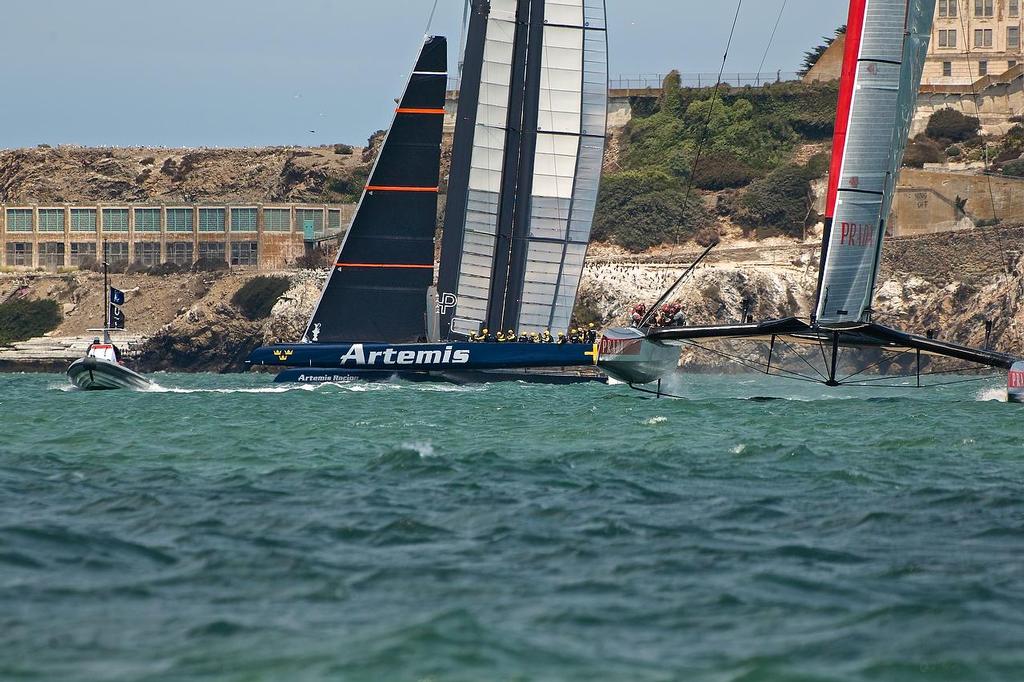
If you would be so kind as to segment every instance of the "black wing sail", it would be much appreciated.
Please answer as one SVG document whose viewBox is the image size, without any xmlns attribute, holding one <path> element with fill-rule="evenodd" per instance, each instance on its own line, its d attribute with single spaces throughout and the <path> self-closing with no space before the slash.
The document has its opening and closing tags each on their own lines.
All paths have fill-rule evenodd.
<svg viewBox="0 0 1024 682">
<path fill-rule="evenodd" d="M 332 271 L 303 338 L 313 342 L 348 342 L 411 343 L 427 338 L 428 291 L 434 280 L 434 239 L 437 217 L 439 173 L 447 75 L 447 43 L 444 37 L 427 38 L 372 171 L 352 225 L 344 239 Z"/>
</svg>

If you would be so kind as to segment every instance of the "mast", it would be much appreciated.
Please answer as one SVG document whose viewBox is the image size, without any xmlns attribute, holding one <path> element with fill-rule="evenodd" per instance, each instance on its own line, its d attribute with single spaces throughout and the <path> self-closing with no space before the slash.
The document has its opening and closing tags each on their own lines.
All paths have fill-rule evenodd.
<svg viewBox="0 0 1024 682">
<path fill-rule="evenodd" d="M 525 265 L 524 234 L 529 228 L 529 197 L 532 187 L 533 156 L 536 149 L 537 126 L 544 24 L 544 0 L 518 0 L 517 19 L 506 141 L 506 153 L 503 168 L 503 181 L 492 283 L 486 324 L 491 329 L 503 330 L 517 326 L 519 300 L 522 288 L 521 281 Z"/>
<path fill-rule="evenodd" d="M 110 295 L 109 288 L 108 265 L 104 253 L 103 268 L 104 282 L 103 287 L 104 333 L 106 335 L 110 326 L 110 320 L 109 316 L 110 308 Z M 106 242 L 104 242 L 104 252 L 106 251 Z"/>
<path fill-rule="evenodd" d="M 469 20 L 463 55 L 458 104 L 446 203 L 438 281 L 440 329 L 442 338 L 450 338 L 457 306 L 445 303 L 455 299 L 459 284 L 467 217 L 467 208 L 478 115 L 490 3 L 486 0 L 469 0 Z"/>
</svg>

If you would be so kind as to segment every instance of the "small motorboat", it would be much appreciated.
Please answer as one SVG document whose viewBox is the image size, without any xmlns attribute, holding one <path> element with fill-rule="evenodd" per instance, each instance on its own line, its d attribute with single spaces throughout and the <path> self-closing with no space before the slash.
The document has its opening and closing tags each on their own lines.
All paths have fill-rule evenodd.
<svg viewBox="0 0 1024 682">
<path fill-rule="evenodd" d="M 119 360 L 119 352 L 107 336 L 107 343 L 94 343 L 90 345 L 87 356 L 76 361 L 69 366 L 67 374 L 72 384 L 83 390 L 102 390 L 121 389 L 144 390 L 154 386 L 151 381 L 123 365 Z"/>
<path fill-rule="evenodd" d="M 89 331 L 102 332 L 102 342 L 98 336 L 87 348 L 86 356 L 72 363 L 67 370 L 67 375 L 72 384 L 81 390 L 107 390 L 118 389 L 145 390 L 155 385 L 150 380 L 130 369 L 123 364 L 120 351 L 111 339 L 111 332 L 125 331 L 125 316 L 121 308 L 125 302 L 125 293 L 108 285 L 108 265 L 104 262 L 104 325 L 102 329 Z"/>
</svg>

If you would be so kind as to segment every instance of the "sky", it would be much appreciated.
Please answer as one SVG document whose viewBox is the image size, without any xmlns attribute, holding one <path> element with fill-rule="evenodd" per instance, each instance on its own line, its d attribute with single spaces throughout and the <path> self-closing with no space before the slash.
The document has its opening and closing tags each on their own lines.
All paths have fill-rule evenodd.
<svg viewBox="0 0 1024 682">
<path fill-rule="evenodd" d="M 0 61 L 0 148 L 64 144 L 116 146 L 244 146 L 361 143 L 374 131 L 386 127 L 424 34 L 433 0 L 4 0 Z M 719 70 L 738 0 L 607 0 L 611 75 L 660 74 L 675 68 L 686 74 Z M 846 21 L 847 3 L 842 0 L 785 0 L 785 11 L 761 71 L 796 71 L 804 53 Z M 744 0 L 726 72 L 757 72 L 784 0 Z M 429 32 L 449 36 L 454 54 L 457 50 L 464 0 L 439 0 Z"/>
</svg>

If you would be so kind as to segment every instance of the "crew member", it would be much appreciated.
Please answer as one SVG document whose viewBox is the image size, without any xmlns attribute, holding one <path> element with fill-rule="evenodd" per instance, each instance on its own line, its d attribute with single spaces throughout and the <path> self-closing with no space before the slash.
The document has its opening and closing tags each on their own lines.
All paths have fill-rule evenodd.
<svg viewBox="0 0 1024 682">
<path fill-rule="evenodd" d="M 563 332 L 559 332 L 558 335 L 557 343 L 560 345 L 564 345 L 567 343 L 567 339 L 565 333 Z"/>
<path fill-rule="evenodd" d="M 546 343 L 548 344 L 553 343 L 554 340 L 551 334 L 550 330 L 545 329 L 541 336 L 542 343 Z"/>
<path fill-rule="evenodd" d="M 594 323 L 589 323 L 588 326 L 586 335 L 587 339 L 587 343 L 593 344 L 597 342 L 598 335 Z"/>
</svg>

